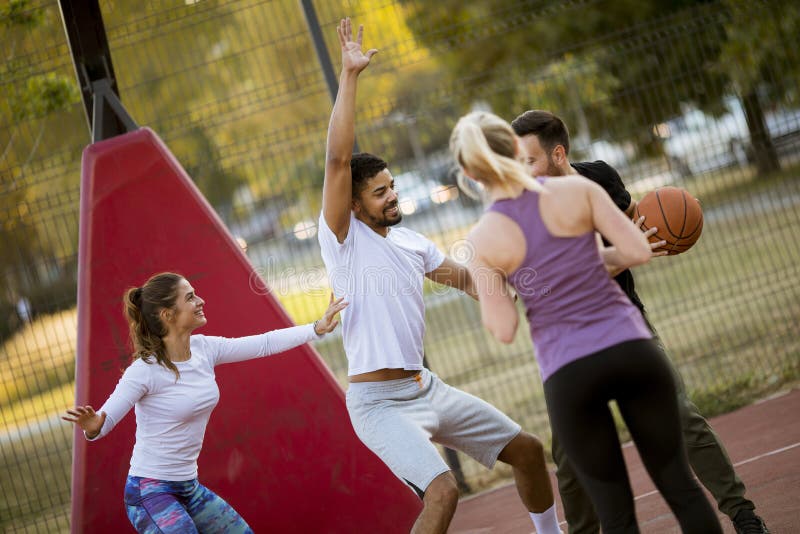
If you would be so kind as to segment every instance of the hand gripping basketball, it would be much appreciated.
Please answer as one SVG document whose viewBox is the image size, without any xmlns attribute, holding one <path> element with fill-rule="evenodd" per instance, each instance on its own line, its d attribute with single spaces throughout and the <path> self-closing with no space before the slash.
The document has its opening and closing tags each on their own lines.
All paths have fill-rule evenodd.
<svg viewBox="0 0 800 534">
<path fill-rule="evenodd" d="M 646 217 L 641 227 L 645 231 L 653 227 L 657 227 L 658 231 L 648 237 L 651 243 L 662 241 L 667 243 L 658 250 L 666 251 L 668 255 L 675 255 L 684 252 L 693 246 L 701 235 L 703 224 L 703 214 L 699 201 L 683 188 L 669 186 L 656 189 L 645 195 L 637 204 L 635 218 Z"/>
</svg>

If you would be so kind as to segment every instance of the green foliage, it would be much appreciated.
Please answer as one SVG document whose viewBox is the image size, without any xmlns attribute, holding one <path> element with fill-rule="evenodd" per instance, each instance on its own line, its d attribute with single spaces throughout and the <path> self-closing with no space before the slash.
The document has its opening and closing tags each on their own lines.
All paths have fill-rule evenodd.
<svg viewBox="0 0 800 534">
<path fill-rule="evenodd" d="M 695 404 L 703 415 L 707 417 L 729 412 L 748 404 L 754 397 L 754 392 L 759 384 L 764 382 L 757 379 L 752 373 L 745 373 L 730 381 L 707 385 L 703 389 L 690 392 L 689 397 Z"/>
<path fill-rule="evenodd" d="M 494 111 L 509 118 L 528 108 L 552 109 L 576 125 L 575 119 L 585 120 L 593 137 L 609 136 L 634 140 L 639 148 L 652 153 L 660 152 L 660 144 L 642 122 L 655 124 L 681 114 L 683 105 L 692 103 L 713 114 L 723 112 L 723 97 L 733 91 L 747 92 L 757 88 L 779 98 L 796 91 L 795 76 L 787 76 L 777 70 L 797 73 L 800 62 L 797 53 L 800 30 L 800 8 L 788 0 L 751 3 L 729 0 L 718 2 L 698 0 L 615 1 L 586 3 L 556 0 L 493 0 L 424 2 L 416 0 L 403 0 L 409 11 L 409 25 L 420 40 L 441 54 L 446 80 L 456 86 L 466 86 L 462 106 L 486 97 L 487 87 L 497 87 L 490 99 Z"/>
<path fill-rule="evenodd" d="M 59 75 L 55 73 L 42 74 L 28 78 L 24 86 L 10 102 L 12 117 L 15 121 L 42 118 L 52 113 L 64 110 L 79 101 L 79 94 L 74 80 Z"/>
<path fill-rule="evenodd" d="M 750 403 L 755 399 L 759 398 L 786 385 L 796 384 L 800 376 L 800 361 L 796 358 L 783 362 L 777 373 L 766 376 L 760 373 L 750 372 L 739 375 L 729 380 L 706 385 L 689 393 L 689 397 L 705 417 L 711 417 L 733 411 Z"/>
<path fill-rule="evenodd" d="M 19 171 L 4 169 L 0 169 L 0 235 L 0 242 L 3 252 L 0 256 L 0 272 L 5 273 L 1 287 L 0 298 L 10 298 L 9 290 L 13 287 L 19 287 L 24 276 L 23 272 L 35 263 L 35 258 L 39 251 L 39 235 L 37 231 L 34 218 L 35 214 L 29 209 L 27 199 L 27 189 L 22 182 Z"/>
<path fill-rule="evenodd" d="M 245 181 L 243 176 L 235 170 L 227 170 L 222 167 L 220 161 L 220 151 L 213 138 L 207 130 L 199 127 L 192 127 L 188 134 L 173 144 L 172 149 L 176 156 L 183 164 L 184 168 L 210 203 L 220 209 L 225 209 L 230 207 L 234 191 Z"/>
<path fill-rule="evenodd" d="M 38 46 L 47 41 L 43 37 L 57 18 L 57 6 L 33 6 L 27 1 L 13 1 L 0 8 L 0 40 L 7 44 L 3 52 L 6 60 L 0 67 L 0 87 L 4 98 L 0 98 L 0 144 L 0 240 L 3 252 L 0 256 L 0 272 L 4 273 L 2 293 L 12 295 L 15 291 L 25 293 L 29 287 L 38 286 L 40 279 L 38 267 L 44 258 L 52 258 L 57 254 L 52 250 L 47 250 L 42 236 L 46 224 L 40 210 L 37 187 L 30 183 L 43 175 L 31 170 L 31 164 L 44 154 L 48 154 L 72 137 L 68 121 L 53 122 L 53 116 L 65 114 L 78 100 L 78 93 L 73 76 L 68 69 L 40 71 L 32 60 Z M 50 184 L 45 194 L 59 194 L 59 184 Z"/>
<path fill-rule="evenodd" d="M 790 0 L 774 0 L 762 3 L 744 2 L 737 0 L 725 0 L 725 4 L 731 16 L 725 27 L 727 37 L 722 46 L 719 62 L 716 68 L 728 76 L 741 93 L 761 85 L 776 98 L 789 94 L 796 104 L 799 98 L 796 81 L 800 75 L 800 59 L 797 52 L 800 47 L 800 4 Z"/>
<path fill-rule="evenodd" d="M 9 0 L 7 4 L 0 8 L 0 26 L 30 28 L 37 26 L 43 20 L 43 14 L 41 10 L 31 8 L 31 4 L 30 0 Z"/>
</svg>

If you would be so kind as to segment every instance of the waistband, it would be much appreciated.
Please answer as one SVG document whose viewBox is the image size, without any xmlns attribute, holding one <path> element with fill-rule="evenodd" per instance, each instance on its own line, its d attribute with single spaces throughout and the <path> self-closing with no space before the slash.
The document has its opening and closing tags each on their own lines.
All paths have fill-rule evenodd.
<svg viewBox="0 0 800 534">
<path fill-rule="evenodd" d="M 167 494 L 178 496 L 183 496 L 191 494 L 199 484 L 198 478 L 181 481 L 172 481 L 128 475 L 125 486 L 124 495 L 124 500 L 125 504 L 135 506 L 139 505 L 145 498 L 156 495 Z"/>
<path fill-rule="evenodd" d="M 361 396 L 367 396 L 391 393 L 395 394 L 400 393 L 407 392 L 411 393 L 416 392 L 427 387 L 436 375 L 428 370 L 423 368 L 420 373 L 414 376 L 400 379 L 372 382 L 356 382 L 350 383 L 346 394 L 350 395 L 355 394 Z"/>
</svg>

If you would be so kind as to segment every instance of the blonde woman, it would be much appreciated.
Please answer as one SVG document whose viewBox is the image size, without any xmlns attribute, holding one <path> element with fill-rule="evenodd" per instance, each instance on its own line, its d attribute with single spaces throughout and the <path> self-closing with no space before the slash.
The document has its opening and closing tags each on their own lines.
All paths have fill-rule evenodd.
<svg viewBox="0 0 800 534">
<path fill-rule="evenodd" d="M 626 268 L 647 262 L 653 253 L 643 233 L 619 211 L 601 187 L 578 175 L 551 180 L 530 178 L 521 163 L 520 144 L 510 125 L 495 115 L 477 111 L 460 119 L 451 136 L 451 150 L 464 175 L 481 184 L 492 203 L 468 237 L 475 251 L 470 268 L 479 297 L 483 323 L 500 342 L 511 343 L 518 325 L 518 312 L 506 284 L 513 286 L 525 307 L 540 369 L 553 433 L 557 435 L 595 507 L 604 533 L 638 533 L 633 498 L 608 401 L 615 399 L 649 473 L 677 517 L 684 533 L 722 533 L 714 511 L 691 475 L 681 434 L 674 380 L 669 367 L 639 312 L 609 276 L 604 261 Z M 595 231 L 613 244 L 599 254 Z"/>
</svg>

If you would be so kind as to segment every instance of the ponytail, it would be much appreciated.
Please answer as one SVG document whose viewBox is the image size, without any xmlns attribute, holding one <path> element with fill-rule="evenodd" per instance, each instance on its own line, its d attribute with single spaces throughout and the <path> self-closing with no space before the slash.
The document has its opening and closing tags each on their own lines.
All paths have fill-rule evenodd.
<svg viewBox="0 0 800 534">
<path fill-rule="evenodd" d="M 163 337 L 167 335 L 167 330 L 160 318 L 160 313 L 162 309 L 174 307 L 177 296 L 177 286 L 183 276 L 172 273 L 161 273 L 152 277 L 141 287 L 128 288 L 123 298 L 125 315 L 129 325 L 129 332 L 134 351 L 132 356 L 133 360 L 141 359 L 147 363 L 151 363 L 151 358 L 155 358 L 157 364 L 161 365 L 174 373 L 177 381 L 180 372 L 167 355 Z"/>
<path fill-rule="evenodd" d="M 484 112 L 472 112 L 460 119 L 452 132 L 450 140 L 450 149 L 454 158 L 462 169 L 468 173 L 470 177 L 484 185 L 498 186 L 510 192 L 515 184 L 529 190 L 542 191 L 542 185 L 528 175 L 523 165 L 516 160 L 516 136 L 508 123 L 495 115 Z M 459 186 L 466 194 L 473 196 L 465 182 L 463 172 L 459 177 Z"/>
</svg>

